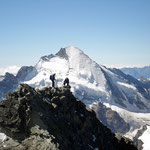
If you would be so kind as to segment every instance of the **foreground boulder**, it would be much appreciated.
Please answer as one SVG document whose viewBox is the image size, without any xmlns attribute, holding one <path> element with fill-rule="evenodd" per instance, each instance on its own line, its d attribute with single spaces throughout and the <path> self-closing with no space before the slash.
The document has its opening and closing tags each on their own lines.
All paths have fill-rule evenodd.
<svg viewBox="0 0 150 150">
<path fill-rule="evenodd" d="M 0 143 L 0 149 L 3 150 L 68 150 L 136 150 L 136 147 L 128 140 L 121 137 L 117 139 L 114 134 L 97 119 L 95 113 L 91 110 L 87 110 L 84 104 L 79 100 L 75 98 L 67 87 L 57 88 L 45 88 L 41 90 L 36 90 L 25 84 L 21 84 L 16 92 L 10 93 L 7 94 L 5 99 L 0 102 L 0 133 L 4 133 L 7 135 L 7 139 Z"/>
</svg>

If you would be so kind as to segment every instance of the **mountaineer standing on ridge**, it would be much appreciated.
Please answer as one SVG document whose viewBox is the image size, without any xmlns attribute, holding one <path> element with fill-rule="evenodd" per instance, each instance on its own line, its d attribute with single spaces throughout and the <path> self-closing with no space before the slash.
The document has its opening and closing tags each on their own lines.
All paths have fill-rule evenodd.
<svg viewBox="0 0 150 150">
<path fill-rule="evenodd" d="M 55 87 L 55 75 L 57 74 L 53 73 L 55 74 L 50 75 L 50 79 L 52 82 L 52 87 Z"/>
<path fill-rule="evenodd" d="M 68 88 L 69 86 L 69 78 L 67 76 L 64 81 L 64 87 L 67 83 Z"/>
</svg>

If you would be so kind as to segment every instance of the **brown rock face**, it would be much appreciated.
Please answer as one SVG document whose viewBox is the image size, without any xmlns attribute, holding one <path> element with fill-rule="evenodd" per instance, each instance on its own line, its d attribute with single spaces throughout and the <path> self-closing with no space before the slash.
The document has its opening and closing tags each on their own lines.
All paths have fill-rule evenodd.
<svg viewBox="0 0 150 150">
<path fill-rule="evenodd" d="M 5 99 L 0 102 L 0 132 L 5 133 L 8 137 L 8 139 L 2 143 L 0 143 L 0 149 L 3 150 L 56 150 L 93 150 L 97 149 L 102 150 L 136 150 L 136 149 L 132 142 L 121 137 L 120 136 L 119 141 L 112 132 L 99 121 L 96 117 L 95 113 L 91 110 L 87 110 L 84 104 L 73 96 L 69 88 L 45 88 L 41 90 L 36 90 L 25 84 L 21 84 L 16 92 L 10 93 L 7 94 Z"/>
</svg>

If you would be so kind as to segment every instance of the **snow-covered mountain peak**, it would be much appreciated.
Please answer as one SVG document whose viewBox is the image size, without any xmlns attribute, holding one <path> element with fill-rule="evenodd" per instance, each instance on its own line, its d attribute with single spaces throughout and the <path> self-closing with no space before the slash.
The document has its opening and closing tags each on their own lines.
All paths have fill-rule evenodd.
<svg viewBox="0 0 150 150">
<path fill-rule="evenodd" d="M 75 55 L 79 54 L 77 55 L 84 53 L 83 51 L 76 47 L 72 46 L 69 46 L 65 48 L 66 52 L 68 55 L 68 56 L 71 55 L 75 54 Z"/>
<path fill-rule="evenodd" d="M 83 51 L 78 48 L 73 46 L 68 46 L 70 47 L 62 48 L 60 50 L 56 55 L 62 58 L 65 58 L 67 61 L 70 57 L 77 60 L 78 59 L 80 55 L 85 55 Z"/>
<path fill-rule="evenodd" d="M 70 46 L 68 47 L 67 47 L 63 49 L 59 50 L 62 52 L 63 50 L 63 56 L 66 56 L 63 58 L 67 58 L 69 65 L 70 68 L 75 70 L 79 72 L 83 70 L 88 70 L 89 72 L 93 71 L 91 70 L 94 66 L 95 67 L 98 65 L 81 50 L 79 48 L 71 46 Z"/>
<path fill-rule="evenodd" d="M 79 87 L 83 87 L 83 90 L 86 90 L 85 85 L 87 86 L 87 90 L 91 88 L 93 88 L 94 94 L 92 91 L 92 95 L 99 95 L 100 97 L 100 92 L 105 93 L 106 81 L 106 80 L 100 66 L 87 56 L 83 51 L 78 48 L 71 46 L 65 48 L 61 48 L 59 52 L 58 53 L 54 55 L 50 55 L 42 57 L 35 67 L 38 73 L 37 74 L 33 79 L 25 83 L 32 85 L 37 88 L 45 86 L 49 86 L 51 84 L 49 79 L 49 75 L 55 73 L 56 73 L 57 79 L 57 86 L 62 86 L 62 82 L 66 76 L 68 76 L 72 85 L 72 87 L 73 91 L 77 89 Z"/>
<path fill-rule="evenodd" d="M 83 51 L 82 52 L 79 48 L 72 46 L 68 46 L 70 47 L 62 48 L 58 51 L 59 52 L 54 55 L 53 54 L 47 55 L 41 57 L 38 63 L 40 62 L 49 61 L 50 61 L 51 58 L 55 57 L 59 56 L 58 57 L 68 60 L 70 57 L 76 60 L 78 59 L 80 55 L 85 55 Z"/>
<path fill-rule="evenodd" d="M 114 104 L 118 104 L 131 110 L 139 110 L 139 106 L 141 110 L 145 111 L 146 107 L 145 103 L 147 103 L 146 99 L 145 101 L 146 94 L 144 98 L 137 92 L 142 90 L 134 86 L 130 86 L 127 76 L 125 80 L 125 74 L 121 78 L 121 74 L 109 70 L 103 66 L 99 65 L 88 56 L 80 49 L 72 46 L 70 46 L 65 48 L 61 48 L 59 52 L 54 55 L 50 55 L 42 57 L 35 67 L 37 71 L 37 75 L 31 80 L 26 83 L 38 88 L 51 85 L 49 78 L 50 74 L 56 73 L 57 79 L 57 86 L 62 86 L 65 76 L 69 77 L 71 86 L 72 86 L 72 90 L 76 96 L 83 100 L 87 100 L 90 96 L 90 101 L 87 102 L 87 106 L 91 106 L 94 101 L 100 99 L 104 102 Z M 144 102 L 143 106 L 139 104 L 141 100 Z M 136 101 L 134 100 L 135 94 L 137 94 Z M 136 107 L 132 103 L 136 103 Z M 79 92 L 82 91 L 82 93 Z M 129 95 L 130 92 L 130 97 Z"/>
<path fill-rule="evenodd" d="M 83 80 L 87 82 L 82 85 L 89 83 L 92 84 L 95 83 L 93 82 L 97 83 L 97 87 L 100 83 L 102 88 L 103 86 L 103 89 L 106 82 L 104 81 L 106 81 L 103 73 L 102 73 L 100 65 L 99 65 L 86 55 L 83 51 L 76 47 L 70 46 L 65 48 L 64 47 L 64 51 L 67 56 L 67 60 L 68 62 L 69 68 L 68 72 L 70 76 L 75 75 L 80 84 L 81 84 Z M 102 90 L 101 87 L 100 89 Z"/>
<path fill-rule="evenodd" d="M 71 46 L 65 48 L 61 48 L 59 52 L 54 55 L 53 54 L 46 56 L 41 57 L 40 61 L 37 63 L 36 67 L 37 69 L 42 68 L 50 68 L 52 67 L 52 63 L 53 61 L 53 66 L 58 66 L 57 65 L 59 61 L 60 63 L 60 65 L 65 63 L 65 65 L 67 62 L 68 73 L 70 70 L 74 70 L 75 72 L 79 72 L 84 70 L 85 71 L 86 69 L 86 73 L 89 72 L 93 71 L 91 70 L 92 68 L 97 66 L 97 64 L 86 55 L 83 51 L 78 48 Z M 60 68 L 60 67 L 64 69 L 65 67 L 66 69 L 66 65 L 63 67 L 63 66 L 57 67 L 59 70 Z M 55 65 L 54 64 L 55 61 Z M 54 68 L 56 69 L 56 67 Z"/>
</svg>

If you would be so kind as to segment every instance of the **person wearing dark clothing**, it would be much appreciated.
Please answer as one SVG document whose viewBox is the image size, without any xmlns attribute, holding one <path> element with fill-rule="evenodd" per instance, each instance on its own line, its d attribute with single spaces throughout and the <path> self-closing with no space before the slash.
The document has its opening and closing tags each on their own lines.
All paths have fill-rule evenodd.
<svg viewBox="0 0 150 150">
<path fill-rule="evenodd" d="M 64 87 L 67 83 L 67 86 L 69 86 L 69 78 L 65 78 L 64 83 Z"/>
<path fill-rule="evenodd" d="M 50 75 L 50 79 L 52 82 L 52 87 L 55 87 L 55 74 L 51 74 L 53 75 Z"/>
</svg>

